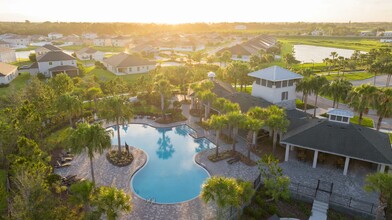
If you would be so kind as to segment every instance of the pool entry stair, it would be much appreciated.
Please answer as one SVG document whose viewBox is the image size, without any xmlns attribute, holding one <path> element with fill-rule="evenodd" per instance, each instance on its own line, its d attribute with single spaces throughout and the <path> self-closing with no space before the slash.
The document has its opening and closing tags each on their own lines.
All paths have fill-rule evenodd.
<svg viewBox="0 0 392 220">
<path fill-rule="evenodd" d="M 312 210 L 312 214 L 309 219 L 310 220 L 327 220 L 327 214 L 329 206 L 329 204 L 327 203 L 316 200 L 314 200 L 313 203 Z"/>
</svg>

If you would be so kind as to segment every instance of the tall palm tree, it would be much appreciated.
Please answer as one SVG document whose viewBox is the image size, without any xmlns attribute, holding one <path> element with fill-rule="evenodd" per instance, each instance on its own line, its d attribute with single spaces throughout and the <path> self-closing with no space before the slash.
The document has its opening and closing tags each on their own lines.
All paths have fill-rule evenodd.
<svg viewBox="0 0 392 220">
<path fill-rule="evenodd" d="M 99 213 L 105 213 L 108 220 L 116 220 L 118 217 L 120 211 L 130 212 L 132 209 L 131 201 L 131 197 L 122 190 L 114 187 L 102 186 L 98 188 L 96 195 L 95 201 L 94 201 L 97 207 Z"/>
<path fill-rule="evenodd" d="M 213 103 L 213 107 L 217 109 L 219 111 L 219 115 L 221 115 L 224 107 L 227 102 L 228 102 L 230 101 L 224 98 L 220 97 L 216 99 L 215 99 Z"/>
<path fill-rule="evenodd" d="M 80 113 L 82 110 L 82 103 L 78 97 L 73 95 L 68 94 L 70 93 L 66 93 L 58 97 L 56 104 L 57 109 L 60 111 L 65 111 L 69 118 L 69 122 L 71 127 L 73 126 L 72 118 L 76 115 Z"/>
<path fill-rule="evenodd" d="M 368 175 L 366 178 L 366 184 L 364 187 L 366 191 L 371 192 L 377 192 L 379 195 L 379 204 L 377 208 L 376 215 L 376 220 L 379 220 L 384 219 L 384 209 L 387 207 L 388 203 L 392 198 L 392 175 L 388 173 L 374 173 L 376 174 Z"/>
<path fill-rule="evenodd" d="M 289 120 L 288 120 L 284 109 L 280 109 L 280 108 L 274 105 L 268 107 L 268 109 L 270 113 L 268 118 L 266 122 L 266 125 L 272 130 L 273 134 L 273 154 L 275 154 L 277 139 L 278 132 L 282 133 L 286 132 L 287 129 L 289 125 Z"/>
<path fill-rule="evenodd" d="M 385 117 L 392 117 L 392 88 L 385 88 L 383 89 L 379 89 L 377 92 L 376 98 L 375 107 L 377 111 L 377 114 L 379 117 L 377 124 L 377 130 L 379 130 L 383 119 Z"/>
<path fill-rule="evenodd" d="M 162 114 L 165 118 L 165 98 L 169 96 L 170 94 L 170 83 L 169 81 L 165 79 L 160 79 L 155 85 L 155 90 L 160 94 L 161 100 L 161 108 Z"/>
<path fill-rule="evenodd" d="M 76 205 L 80 205 L 82 206 L 86 216 L 90 215 L 91 207 L 93 201 L 94 183 L 87 180 L 83 180 L 85 181 L 78 182 L 74 184 L 72 184 L 69 190 L 70 192 L 69 200 L 72 204 Z"/>
<path fill-rule="evenodd" d="M 351 90 L 348 96 L 349 104 L 349 106 L 353 108 L 354 110 L 355 111 L 359 113 L 359 118 L 358 122 L 361 126 L 363 118 L 363 113 L 367 114 L 369 108 L 374 107 L 376 98 L 377 88 L 377 87 L 367 84 L 362 84 L 361 86 L 355 87 Z"/>
<path fill-rule="evenodd" d="M 86 152 L 90 160 L 90 164 L 92 180 L 95 185 L 95 180 L 93 163 L 94 153 L 98 153 L 102 154 L 104 150 L 111 147 L 111 137 L 110 133 L 103 128 L 100 124 L 96 124 L 90 125 L 87 123 L 80 123 L 74 131 L 73 129 L 69 138 L 71 147 L 75 153 L 79 153 Z"/>
<path fill-rule="evenodd" d="M 208 123 L 211 128 L 215 130 L 216 134 L 216 153 L 216 157 L 218 157 L 219 151 L 219 139 L 221 131 L 227 124 L 227 119 L 225 116 L 221 116 L 213 115 L 209 120 L 209 122 Z"/>
<path fill-rule="evenodd" d="M 249 116 L 248 116 L 244 127 L 250 131 L 251 133 L 252 131 L 252 146 L 255 147 L 256 145 L 257 136 L 259 131 L 264 125 L 264 121 L 263 121 L 259 119 L 255 119 Z M 249 161 L 250 159 L 250 147 L 248 147 L 248 156 L 247 154 Z"/>
<path fill-rule="evenodd" d="M 259 107 L 260 106 L 255 106 L 257 107 L 253 107 L 248 110 L 247 114 L 252 118 L 265 121 L 268 117 L 269 113 L 268 109 Z"/>
<path fill-rule="evenodd" d="M 102 88 L 96 87 L 92 87 L 87 90 L 87 95 L 90 100 L 92 99 L 94 102 L 95 109 L 94 110 L 96 114 L 97 111 L 97 106 L 98 98 L 102 96 L 103 94 L 102 90 L 100 89 Z"/>
<path fill-rule="evenodd" d="M 117 132 L 118 144 L 118 157 L 122 156 L 121 155 L 121 150 L 120 129 L 120 124 L 125 124 L 126 122 L 130 122 L 130 121 L 132 117 L 131 104 L 125 98 L 118 96 L 113 96 L 103 100 L 103 101 L 100 108 L 100 112 L 101 118 L 105 119 L 107 123 L 114 122 L 116 123 Z"/>
<path fill-rule="evenodd" d="M 338 53 L 334 51 L 333 52 L 332 51 L 330 55 L 332 58 L 331 62 L 333 65 L 333 69 L 335 66 L 336 61 L 335 58 L 338 57 Z"/>
<path fill-rule="evenodd" d="M 344 100 L 346 99 L 349 92 L 352 88 L 352 83 L 345 79 L 341 78 L 329 82 L 329 84 L 325 85 L 322 89 L 321 94 L 326 95 L 327 95 L 333 98 L 333 108 L 338 108 L 339 102 L 340 100 Z"/>
<path fill-rule="evenodd" d="M 317 116 L 316 115 L 317 103 L 319 93 L 321 92 L 324 86 L 328 84 L 328 81 L 326 77 L 324 76 L 313 76 L 310 78 L 311 84 L 311 89 L 313 93 L 316 97 L 315 96 L 314 110 L 313 117 Z"/>
<path fill-rule="evenodd" d="M 200 94 L 201 98 L 202 102 L 206 102 L 205 109 L 205 119 L 206 121 L 209 117 L 211 107 L 211 103 L 216 99 L 216 95 L 210 91 L 208 90 L 204 91 Z"/>
<path fill-rule="evenodd" d="M 205 181 L 202 186 L 201 195 L 202 200 L 206 203 L 210 201 L 214 201 L 218 207 L 217 212 L 217 219 L 223 219 L 222 213 L 223 209 L 228 206 L 233 205 L 237 206 L 238 204 L 239 187 L 234 178 L 220 177 L 216 176 L 212 176 Z"/>
<path fill-rule="evenodd" d="M 305 77 L 305 78 L 298 82 L 296 87 L 296 91 L 299 91 L 303 93 L 304 101 L 304 112 L 306 112 L 307 108 L 307 99 L 309 94 L 311 93 L 312 89 L 312 85 L 309 77 Z"/>
<path fill-rule="evenodd" d="M 234 153 L 235 151 L 235 149 L 237 140 L 238 130 L 242 123 L 245 121 L 246 117 L 245 115 L 240 113 L 241 112 L 235 111 L 237 112 L 231 112 L 227 114 L 226 115 L 228 123 L 231 127 L 232 131 L 232 136 L 233 140 L 232 149 Z"/>
</svg>

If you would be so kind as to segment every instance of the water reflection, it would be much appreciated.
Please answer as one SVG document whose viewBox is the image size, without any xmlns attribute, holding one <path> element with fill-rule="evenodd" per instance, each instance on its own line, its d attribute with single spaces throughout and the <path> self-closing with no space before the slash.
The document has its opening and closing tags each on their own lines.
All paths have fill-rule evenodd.
<svg viewBox="0 0 392 220">
<path fill-rule="evenodd" d="M 159 128 L 157 129 L 161 136 L 158 140 L 157 143 L 159 147 L 156 153 L 160 159 L 166 160 L 166 159 L 170 158 L 175 151 L 175 150 L 172 143 L 171 142 L 170 137 L 165 133 L 172 130 L 171 128 Z"/>
</svg>

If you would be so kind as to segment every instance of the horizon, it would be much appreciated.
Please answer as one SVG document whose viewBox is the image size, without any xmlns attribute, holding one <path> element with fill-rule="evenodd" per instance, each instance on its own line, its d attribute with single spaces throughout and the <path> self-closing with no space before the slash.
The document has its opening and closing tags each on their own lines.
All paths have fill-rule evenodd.
<svg viewBox="0 0 392 220">
<path fill-rule="evenodd" d="M 112 0 L 110 5 L 100 5 L 90 0 L 82 1 L 70 0 L 61 6 L 61 11 L 66 13 L 59 13 L 59 8 L 52 6 L 53 2 L 46 0 L 27 1 L 19 0 L 0 0 L 0 22 L 23 22 L 27 20 L 36 23 L 48 21 L 53 22 L 111 23 L 136 23 L 177 24 L 200 23 L 258 23 L 262 22 L 267 23 L 297 22 L 312 23 L 347 23 L 392 22 L 392 17 L 388 14 L 392 8 L 392 1 L 386 0 L 348 0 L 344 1 L 334 0 L 316 0 L 312 1 L 304 0 L 291 1 L 287 0 L 280 0 L 272 2 L 263 2 L 251 0 L 245 0 L 240 3 L 230 1 L 223 4 L 217 1 L 200 0 L 195 4 L 178 0 L 169 0 L 164 2 L 152 0 L 147 0 L 140 2 L 123 2 L 119 0 Z M 259 7 L 251 7 L 255 4 Z"/>
</svg>

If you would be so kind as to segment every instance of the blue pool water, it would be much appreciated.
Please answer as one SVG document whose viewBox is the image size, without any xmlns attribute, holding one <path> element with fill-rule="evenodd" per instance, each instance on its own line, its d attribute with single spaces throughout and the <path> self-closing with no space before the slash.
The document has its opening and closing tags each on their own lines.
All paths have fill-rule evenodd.
<svg viewBox="0 0 392 220">
<path fill-rule="evenodd" d="M 194 132 L 189 127 L 185 125 L 169 128 L 154 128 L 147 125 L 133 124 L 120 126 L 122 146 L 126 142 L 128 145 L 137 147 L 145 151 L 148 156 L 148 160 L 144 167 L 135 174 L 131 180 L 131 187 L 136 194 L 142 198 L 147 200 L 151 199 L 158 203 L 176 203 L 186 201 L 195 198 L 200 194 L 201 186 L 204 180 L 210 176 L 206 170 L 195 163 L 194 158 L 195 154 L 203 150 L 215 147 L 215 145 L 205 138 L 195 139 L 188 134 Z M 113 144 L 117 144 L 117 136 L 115 131 L 112 141 Z"/>
</svg>

